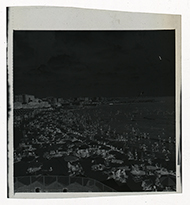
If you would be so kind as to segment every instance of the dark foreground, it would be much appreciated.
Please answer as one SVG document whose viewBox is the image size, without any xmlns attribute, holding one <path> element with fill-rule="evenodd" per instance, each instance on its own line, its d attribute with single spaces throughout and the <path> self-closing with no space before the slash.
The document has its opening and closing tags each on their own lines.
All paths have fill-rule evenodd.
<svg viewBox="0 0 190 205">
<path fill-rule="evenodd" d="M 134 191 L 176 191 L 175 134 L 175 121 L 174 102 L 172 98 L 158 99 L 154 102 L 146 102 L 119 104 L 100 105 L 93 107 L 63 107 L 52 109 L 42 109 L 32 115 L 30 111 L 21 111 L 15 116 L 14 149 L 14 177 L 28 176 L 39 176 L 37 177 L 49 176 L 89 178 L 93 179 L 117 191 L 133 192 Z M 15 178 L 15 183 L 18 182 L 19 178 Z M 100 189 L 93 189 L 97 191 L 103 191 Z"/>
</svg>

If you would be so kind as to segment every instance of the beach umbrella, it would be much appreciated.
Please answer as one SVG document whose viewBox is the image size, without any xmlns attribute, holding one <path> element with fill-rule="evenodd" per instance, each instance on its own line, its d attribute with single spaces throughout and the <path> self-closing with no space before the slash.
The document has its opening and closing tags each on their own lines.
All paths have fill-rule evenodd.
<svg viewBox="0 0 190 205">
<path fill-rule="evenodd" d="M 160 181 L 163 186 L 169 187 L 173 186 L 172 187 L 176 185 L 176 178 L 175 177 L 171 175 L 166 175 L 168 176 L 164 176 L 160 178 Z"/>
<path fill-rule="evenodd" d="M 105 184 L 105 185 L 114 189 L 117 190 L 119 189 L 119 185 L 118 184 L 115 180 L 111 178 L 112 179 L 109 179 L 102 182 Z"/>
<path fill-rule="evenodd" d="M 78 158 L 74 156 L 67 156 L 63 159 L 67 162 L 74 162 L 78 160 Z"/>
</svg>

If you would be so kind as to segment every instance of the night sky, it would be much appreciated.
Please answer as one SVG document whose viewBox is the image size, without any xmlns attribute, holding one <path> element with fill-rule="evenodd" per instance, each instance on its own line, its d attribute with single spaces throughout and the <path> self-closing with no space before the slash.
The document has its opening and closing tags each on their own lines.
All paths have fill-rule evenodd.
<svg viewBox="0 0 190 205">
<path fill-rule="evenodd" d="M 142 91 L 147 96 L 174 96 L 175 90 L 175 32 L 172 30 L 168 31 L 163 31 L 14 31 L 14 50 L 13 55 L 14 63 L 13 67 L 14 77 L 14 94 L 32 94 L 38 97 L 46 97 L 51 96 L 67 98 L 76 97 L 123 97 L 138 96 Z"/>
</svg>

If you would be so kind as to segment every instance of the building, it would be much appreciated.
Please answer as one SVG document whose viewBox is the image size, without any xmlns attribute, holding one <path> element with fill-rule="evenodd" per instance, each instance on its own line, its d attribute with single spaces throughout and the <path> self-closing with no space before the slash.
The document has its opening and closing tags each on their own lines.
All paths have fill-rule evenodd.
<svg viewBox="0 0 190 205">
<path fill-rule="evenodd" d="M 23 97 L 23 103 L 26 103 L 33 102 L 35 99 L 34 95 L 30 95 L 24 94 Z"/>
<path fill-rule="evenodd" d="M 15 95 L 15 97 L 14 102 L 18 102 L 28 104 L 26 103 L 33 102 L 35 100 L 35 96 L 33 95 L 21 94 L 23 95 Z"/>
<path fill-rule="evenodd" d="M 64 103 L 64 102 L 63 98 L 57 98 L 57 102 L 60 103 Z"/>
<path fill-rule="evenodd" d="M 57 104 L 57 98 L 50 96 L 52 97 L 48 97 L 46 98 L 49 103 L 49 104 L 53 105 Z"/>
<path fill-rule="evenodd" d="M 23 103 L 23 95 L 15 95 L 14 102 L 18 102 Z"/>
</svg>

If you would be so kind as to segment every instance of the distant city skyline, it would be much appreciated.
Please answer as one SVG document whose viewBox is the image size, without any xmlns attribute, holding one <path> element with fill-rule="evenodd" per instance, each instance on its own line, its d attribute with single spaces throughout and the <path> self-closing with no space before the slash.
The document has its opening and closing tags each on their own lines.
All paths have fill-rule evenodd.
<svg viewBox="0 0 190 205">
<path fill-rule="evenodd" d="M 162 31 L 14 31 L 14 51 L 13 55 L 14 61 L 13 69 L 14 75 L 14 94 L 30 94 L 40 98 L 51 96 L 67 98 L 82 97 L 123 97 L 138 96 L 142 91 L 144 96 L 175 96 L 175 34 L 174 30 L 164 30 Z"/>
</svg>

